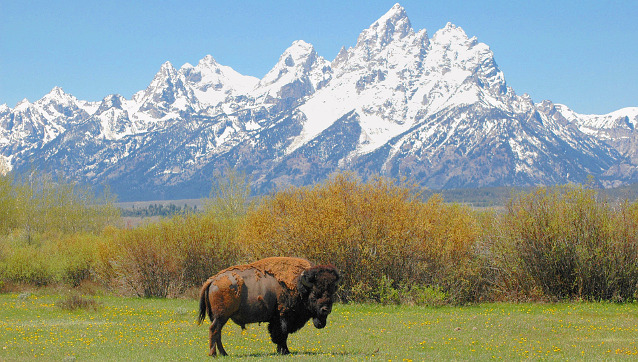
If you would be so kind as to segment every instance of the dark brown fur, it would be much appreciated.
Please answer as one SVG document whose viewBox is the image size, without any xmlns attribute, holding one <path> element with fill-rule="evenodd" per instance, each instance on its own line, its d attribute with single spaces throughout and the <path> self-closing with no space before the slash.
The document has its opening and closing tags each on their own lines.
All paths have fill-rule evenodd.
<svg viewBox="0 0 638 362">
<path fill-rule="evenodd" d="M 250 264 L 234 266 L 221 271 L 206 281 L 203 286 L 200 294 L 199 323 L 205 320 L 207 313 L 211 321 L 209 336 L 209 355 L 215 356 L 218 348 L 221 355 L 227 355 L 221 341 L 221 330 L 229 318 L 244 329 L 246 324 L 252 323 L 269 322 L 268 329 L 272 340 L 277 346 L 277 353 L 288 354 L 287 339 L 289 334 L 295 332 L 304 326 L 311 317 L 316 328 L 325 328 L 327 316 L 331 311 L 335 293 L 340 276 L 338 271 L 332 266 L 312 266 L 306 259 L 282 258 L 267 258 Z"/>
</svg>

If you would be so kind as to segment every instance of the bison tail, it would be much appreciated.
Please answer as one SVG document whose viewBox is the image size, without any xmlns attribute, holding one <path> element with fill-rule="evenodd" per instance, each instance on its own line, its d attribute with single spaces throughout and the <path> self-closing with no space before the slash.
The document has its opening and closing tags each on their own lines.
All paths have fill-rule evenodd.
<svg viewBox="0 0 638 362">
<path fill-rule="evenodd" d="M 199 310 L 198 321 L 198 325 L 202 323 L 205 320 L 207 312 L 210 318 L 212 323 L 212 313 L 210 304 L 208 296 L 209 290 L 210 285 L 212 281 L 208 280 L 203 286 L 200 293 Z"/>
</svg>

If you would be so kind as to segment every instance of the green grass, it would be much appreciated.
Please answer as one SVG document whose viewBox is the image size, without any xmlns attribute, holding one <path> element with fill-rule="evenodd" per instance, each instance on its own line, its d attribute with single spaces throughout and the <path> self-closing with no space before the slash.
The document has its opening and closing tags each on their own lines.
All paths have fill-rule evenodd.
<svg viewBox="0 0 638 362">
<path fill-rule="evenodd" d="M 638 356 L 638 304 L 561 303 L 557 304 L 487 304 L 465 307 L 443 307 L 437 308 L 370 305 L 336 305 L 325 330 L 317 330 L 310 324 L 289 338 L 289 346 L 295 357 L 310 360 L 401 360 L 406 359 L 421 360 L 442 359 L 481 360 L 499 358 L 507 360 L 534 359 L 614 359 Z M 203 359 L 207 352 L 207 326 L 194 324 L 197 301 L 188 299 L 147 299 L 104 296 L 83 298 L 96 300 L 96 308 L 70 310 L 61 308 L 64 295 L 29 294 L 0 294 L 0 360 L 28 360 L 32 359 L 59 360 L 76 358 L 80 360 L 166 360 Z M 254 360 L 281 358 L 274 354 L 275 346 L 270 342 L 265 325 L 249 325 L 245 332 L 230 322 L 224 329 L 223 342 L 230 356 Z"/>
</svg>

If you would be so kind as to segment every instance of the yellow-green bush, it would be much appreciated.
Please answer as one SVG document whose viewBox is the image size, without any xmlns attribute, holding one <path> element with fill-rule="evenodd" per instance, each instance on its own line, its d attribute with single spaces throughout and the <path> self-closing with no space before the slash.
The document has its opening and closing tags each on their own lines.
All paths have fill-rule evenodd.
<svg viewBox="0 0 638 362">
<path fill-rule="evenodd" d="M 574 298 L 600 300 L 626 300 L 635 298 L 638 284 L 638 234 L 636 206 L 623 203 L 613 205 L 600 197 L 596 191 L 580 186 L 564 186 L 551 188 L 539 188 L 529 193 L 522 193 L 513 197 L 509 203 L 506 212 L 491 230 L 491 246 L 493 263 L 499 271 L 495 284 L 502 293 L 521 297 L 559 299 Z"/>
<path fill-rule="evenodd" d="M 96 247 L 101 241 L 100 237 L 89 234 L 71 234 L 67 235 L 39 234 L 35 237 L 28 236 L 26 232 L 17 230 L 9 235 L 0 238 L 0 280 L 13 284 L 27 284 L 39 286 L 62 282 L 77 287 L 81 282 L 92 278 L 91 272 L 95 261 Z"/>
<path fill-rule="evenodd" d="M 104 236 L 86 233 L 77 233 L 62 236 L 53 241 L 54 250 L 51 257 L 55 259 L 54 264 L 61 281 L 68 284 L 73 287 L 77 287 L 84 281 L 93 279 L 94 267 L 97 260 L 97 248 L 102 244 L 106 242 Z"/>
<path fill-rule="evenodd" d="M 119 213 L 107 196 L 99 198 L 88 188 L 62 181 L 54 181 L 46 174 L 34 173 L 28 176 L 18 177 L 7 175 L 0 176 L 0 279 L 1 283 L 43 285 L 60 282 L 65 282 L 75 286 L 89 278 L 95 258 L 94 252 L 99 233 L 105 226 L 119 222 Z"/>
<path fill-rule="evenodd" d="M 243 256 L 242 250 L 235 243 L 237 231 L 243 220 L 248 204 L 249 189 L 244 176 L 232 171 L 227 171 L 223 178 L 219 178 L 211 192 L 211 199 L 205 200 L 203 213 L 180 215 L 154 223 L 141 226 L 135 229 L 119 229 L 111 228 L 107 230 L 109 242 L 101 245 L 98 249 L 98 261 L 95 267 L 100 281 L 124 292 L 147 297 L 164 297 L 170 295 L 178 295 L 191 288 L 197 288 L 209 277 L 218 271 L 239 262 Z"/>
<path fill-rule="evenodd" d="M 431 285 L 444 287 L 454 301 L 463 302 L 478 299 L 479 283 L 456 282 L 453 278 L 479 275 L 472 250 L 478 233 L 471 213 L 467 208 L 445 205 L 438 195 L 423 203 L 417 188 L 413 186 L 398 184 L 388 179 L 380 178 L 364 183 L 351 174 L 341 174 L 312 188 L 291 188 L 264 198 L 261 204 L 248 213 L 245 225 L 240 231 L 238 239 L 252 259 L 270 256 L 293 256 L 304 257 L 318 263 L 333 263 L 343 273 L 342 295 L 345 300 L 362 299 L 367 295 L 377 300 L 382 298 L 379 287 L 384 281 L 391 280 L 394 286 Z"/>
<path fill-rule="evenodd" d="M 232 241 L 233 232 L 228 229 L 229 225 L 225 225 L 205 216 L 197 215 L 186 215 L 139 227 L 135 229 L 126 229 L 114 231 L 108 244 L 102 245 L 99 251 L 99 264 L 97 268 L 100 281 L 107 283 L 122 291 L 145 297 L 163 297 L 180 294 L 190 287 L 198 286 L 216 271 L 236 263 L 239 258 L 239 251 Z"/>
<path fill-rule="evenodd" d="M 15 231 L 10 235 L 5 236 L 0 239 L 2 247 L 0 250 L 0 277 L 5 283 L 18 284 L 29 284 L 39 286 L 50 284 L 58 279 L 48 255 L 50 250 L 46 245 L 43 246 L 40 240 L 34 239 L 28 240 L 24 232 Z"/>
<path fill-rule="evenodd" d="M 17 208 L 14 186 L 12 180 L 12 178 L 6 175 L 0 175 L 0 235 L 4 235 L 17 226 L 17 215 L 15 211 Z"/>
<path fill-rule="evenodd" d="M 62 180 L 53 180 L 48 174 L 35 173 L 14 178 L 10 175 L 0 176 L 0 235 L 4 235 L 15 229 L 22 229 L 30 235 L 45 233 L 58 233 L 69 234 L 81 232 L 99 233 L 105 226 L 119 222 L 120 217 L 119 210 L 113 206 L 113 200 L 107 192 L 100 196 L 94 194 L 90 188 Z"/>
</svg>

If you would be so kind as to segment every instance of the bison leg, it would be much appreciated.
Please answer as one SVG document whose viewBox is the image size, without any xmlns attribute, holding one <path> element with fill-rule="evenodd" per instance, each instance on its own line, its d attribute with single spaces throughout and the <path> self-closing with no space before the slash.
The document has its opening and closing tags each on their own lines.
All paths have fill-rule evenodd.
<svg viewBox="0 0 638 362">
<path fill-rule="evenodd" d="M 221 331 L 226 322 L 227 322 L 228 318 L 218 316 L 213 319 L 213 321 L 209 329 L 209 356 L 216 356 L 216 347 L 219 348 L 219 351 L 222 356 L 228 356 L 222 344 L 221 337 Z"/>
<path fill-rule="evenodd" d="M 290 352 L 287 346 L 287 341 L 288 333 L 284 329 L 280 320 L 272 320 L 268 326 L 268 330 L 270 334 L 272 342 L 277 345 L 277 352 L 282 355 L 290 354 Z"/>
</svg>

